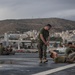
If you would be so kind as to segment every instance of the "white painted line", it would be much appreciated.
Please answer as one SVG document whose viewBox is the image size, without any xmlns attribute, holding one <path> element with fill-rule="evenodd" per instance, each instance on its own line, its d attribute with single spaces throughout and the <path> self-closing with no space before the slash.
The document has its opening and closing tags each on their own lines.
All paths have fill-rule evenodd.
<svg viewBox="0 0 75 75">
<path fill-rule="evenodd" d="M 38 58 L 19 58 L 21 57 L 15 58 L 17 57 L 13 58 L 12 57 L 8 58 L 10 57 L 6 58 L 2 57 L 4 58 L 0 58 L 0 60 L 19 60 L 17 61 L 22 60 L 35 60 L 35 61 L 40 59 Z M 53 58 L 49 58 L 47 59 L 51 59 Z"/>
<path fill-rule="evenodd" d="M 46 75 L 50 74 L 63 70 L 70 68 L 75 66 L 75 64 L 71 64 L 57 68 L 46 71 L 34 74 L 32 75 Z"/>
</svg>

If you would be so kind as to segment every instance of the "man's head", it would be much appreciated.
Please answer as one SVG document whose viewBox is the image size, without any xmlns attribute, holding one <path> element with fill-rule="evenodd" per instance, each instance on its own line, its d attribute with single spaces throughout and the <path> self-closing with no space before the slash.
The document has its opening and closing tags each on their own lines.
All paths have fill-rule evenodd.
<svg viewBox="0 0 75 75">
<path fill-rule="evenodd" d="M 50 57 L 54 59 L 55 58 L 59 55 L 55 52 L 52 52 L 50 56 Z"/>
<path fill-rule="evenodd" d="M 50 24 L 46 24 L 48 25 L 45 25 L 44 29 L 45 27 L 45 30 L 50 30 L 52 26 Z"/>
<path fill-rule="evenodd" d="M 72 46 L 72 42 L 70 42 L 69 41 L 68 46 Z"/>
</svg>

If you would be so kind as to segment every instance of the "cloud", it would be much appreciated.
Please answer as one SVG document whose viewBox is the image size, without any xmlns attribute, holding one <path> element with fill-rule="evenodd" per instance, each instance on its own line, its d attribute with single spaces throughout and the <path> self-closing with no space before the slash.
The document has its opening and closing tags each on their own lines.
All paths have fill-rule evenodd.
<svg viewBox="0 0 75 75">
<path fill-rule="evenodd" d="M 55 17 L 53 16 L 58 17 L 66 17 L 75 15 L 75 9 L 67 9 L 65 10 L 61 10 L 51 13 L 51 16 Z"/>
<path fill-rule="evenodd" d="M 72 17 L 72 20 L 75 20 L 75 18 L 72 16 L 75 16 L 75 1 L 73 0 L 0 0 L 0 19 L 22 19 L 26 18 L 24 19 L 29 18 L 45 18 L 49 17 L 47 18 L 51 17 L 55 17 L 62 18 L 71 19 Z"/>
</svg>

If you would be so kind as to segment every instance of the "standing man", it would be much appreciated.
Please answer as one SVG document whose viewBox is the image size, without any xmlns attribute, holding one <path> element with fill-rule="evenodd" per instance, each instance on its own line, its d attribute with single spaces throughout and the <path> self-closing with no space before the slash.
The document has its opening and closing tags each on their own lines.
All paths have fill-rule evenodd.
<svg viewBox="0 0 75 75">
<path fill-rule="evenodd" d="M 49 30 L 50 30 L 52 26 L 49 24 L 46 25 L 40 30 L 38 38 L 38 48 L 40 61 L 41 64 L 43 59 L 44 63 L 47 62 L 48 62 L 46 54 L 47 46 L 49 46 L 49 41 L 50 39 L 49 34 Z"/>
</svg>

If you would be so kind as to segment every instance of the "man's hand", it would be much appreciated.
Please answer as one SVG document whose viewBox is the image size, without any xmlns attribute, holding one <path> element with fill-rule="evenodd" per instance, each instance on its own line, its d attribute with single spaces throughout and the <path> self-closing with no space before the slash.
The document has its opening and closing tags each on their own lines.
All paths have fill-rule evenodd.
<svg viewBox="0 0 75 75">
<path fill-rule="evenodd" d="M 48 45 L 47 45 L 48 47 L 50 43 L 49 42 L 49 41 L 47 41 Z"/>
<path fill-rule="evenodd" d="M 45 45 L 49 46 L 49 42 L 45 42 Z"/>
<path fill-rule="evenodd" d="M 40 37 L 44 44 L 48 46 L 49 46 L 49 41 L 45 41 L 45 40 L 42 34 L 40 34 Z"/>
</svg>

